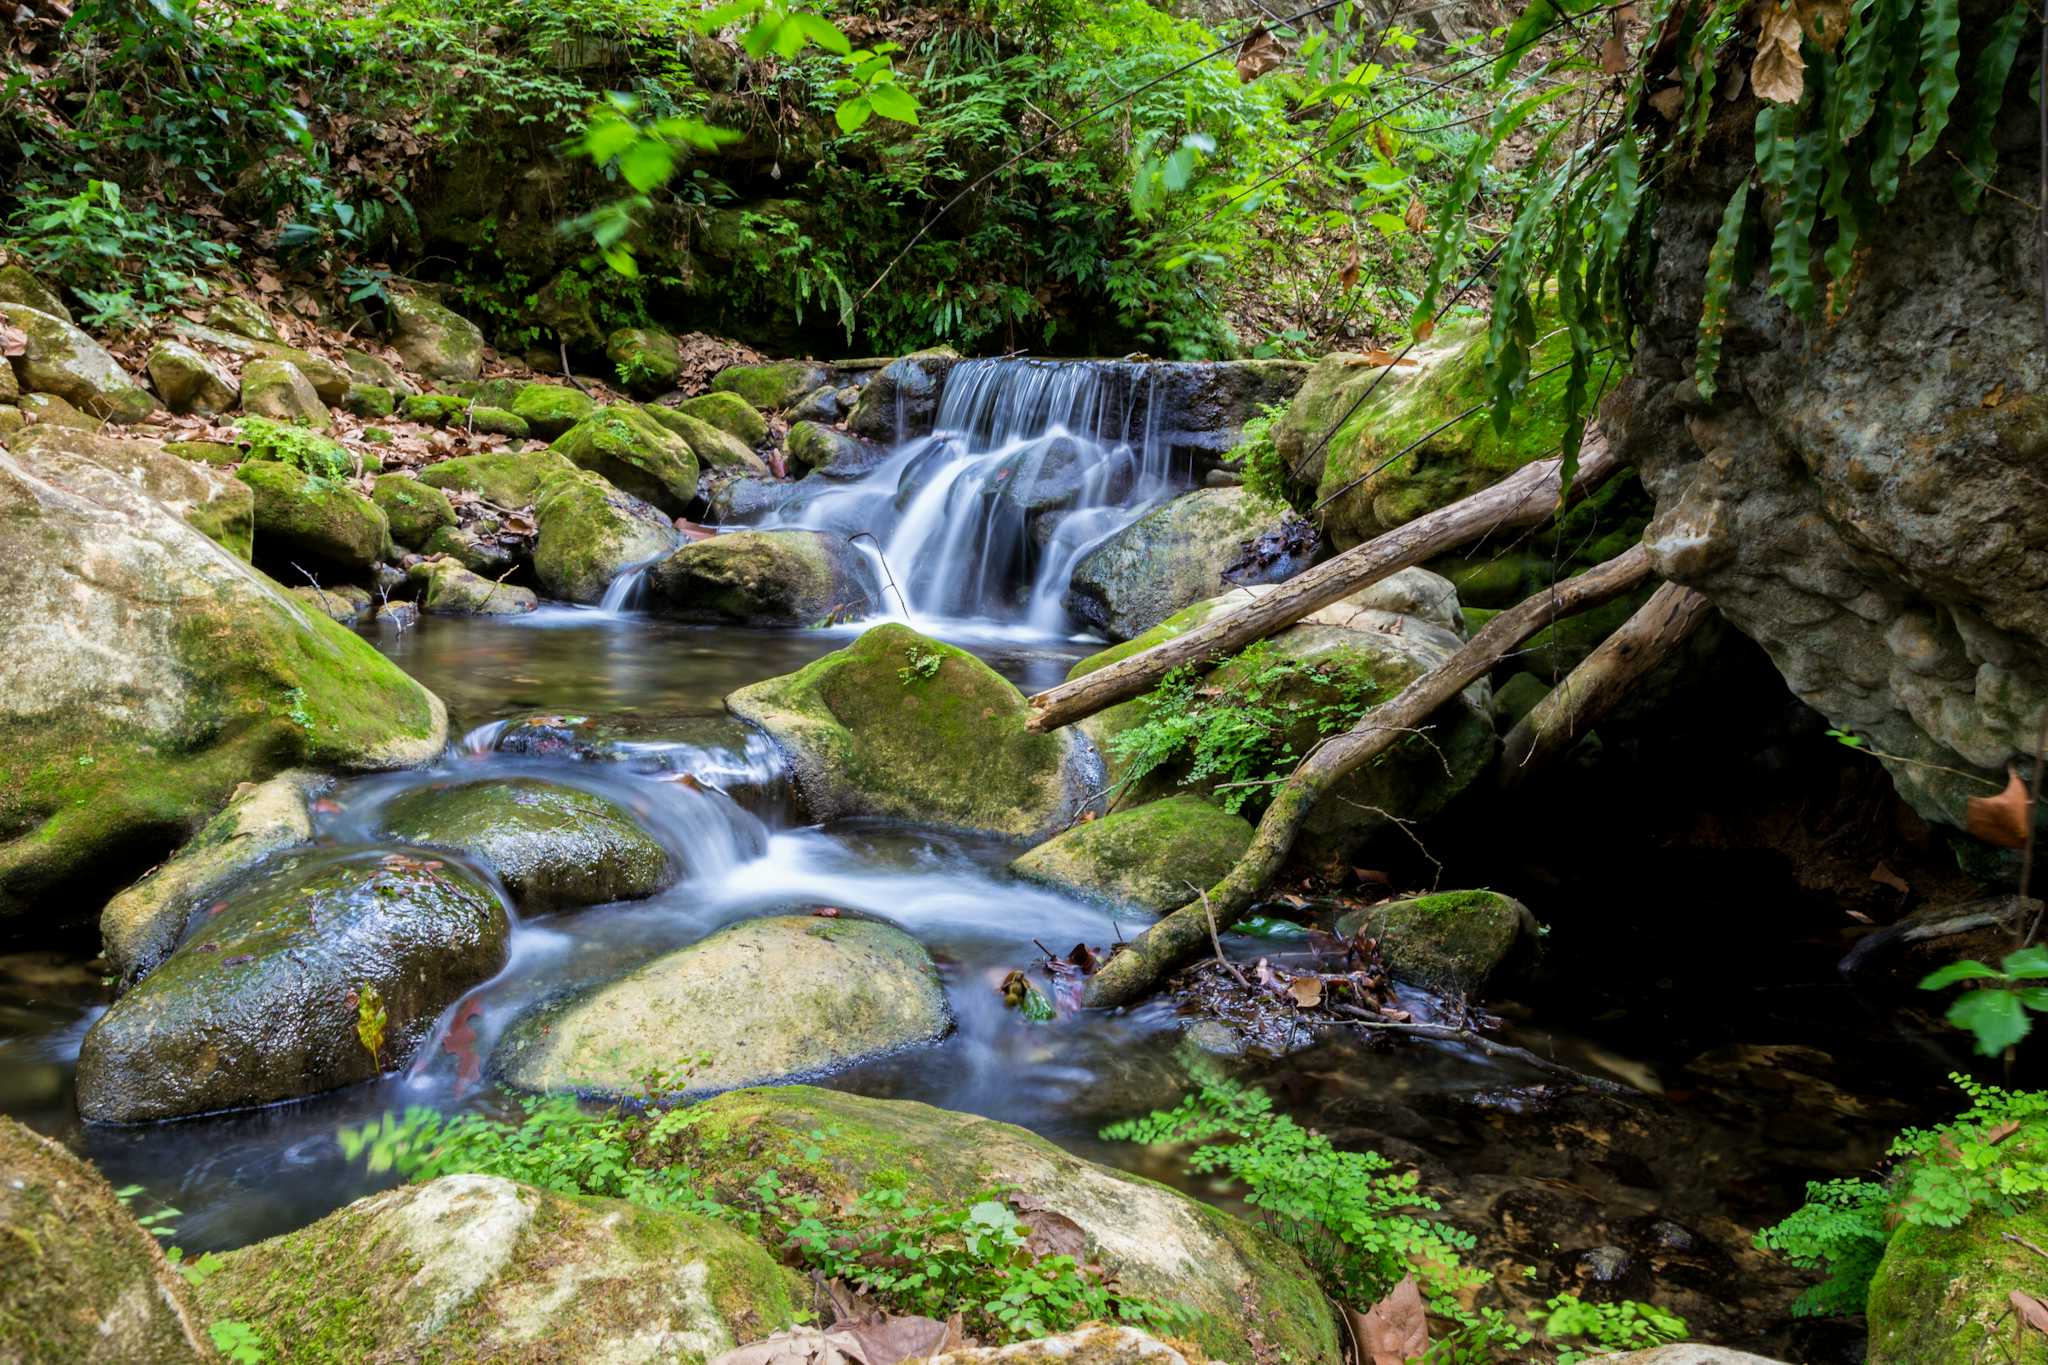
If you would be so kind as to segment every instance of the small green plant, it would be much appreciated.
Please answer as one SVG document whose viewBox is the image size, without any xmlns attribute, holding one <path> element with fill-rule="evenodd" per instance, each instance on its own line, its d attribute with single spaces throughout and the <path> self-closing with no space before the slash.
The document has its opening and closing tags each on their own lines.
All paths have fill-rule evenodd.
<svg viewBox="0 0 2048 1365">
<path fill-rule="evenodd" d="M 189 295 L 207 293 L 204 276 L 238 256 L 237 247 L 212 240 L 193 220 L 169 214 L 152 205 L 134 206 L 112 180 L 91 179 L 70 196 L 37 181 L 20 187 L 19 207 L 9 221 L 14 245 L 39 269 L 70 286 L 87 306 L 80 320 L 89 329 L 140 324 Z"/>
<path fill-rule="evenodd" d="M 208 1334 L 212 1343 L 225 1359 L 237 1365 L 263 1365 L 269 1358 L 259 1331 L 248 1323 L 231 1320 L 216 1320 L 208 1325 Z"/>
<path fill-rule="evenodd" d="M 1263 404 L 1259 414 L 1244 422 L 1236 450 L 1244 487 L 1255 496 L 1273 502 L 1288 504 L 1284 463 L 1271 436 L 1271 428 L 1286 413 L 1288 404 Z"/>
<path fill-rule="evenodd" d="M 1683 1339 L 1689 1329 L 1684 1319 L 1646 1303 L 1630 1300 L 1613 1303 L 1589 1303 L 1570 1293 L 1549 1298 L 1541 1330 L 1552 1340 L 1585 1339 L 1593 1349 L 1565 1349 L 1558 1357 L 1558 1365 L 1576 1365 L 1600 1355 L 1646 1349 Z"/>
<path fill-rule="evenodd" d="M 150 1212 L 138 1215 L 136 1219 L 137 1224 L 156 1238 L 168 1239 L 176 1235 L 176 1219 L 181 1216 L 181 1209 L 159 1202 L 156 1208 Z M 145 1187 L 139 1185 L 130 1185 L 115 1191 L 115 1197 L 125 1207 L 132 1208 L 135 1200 L 146 1197 Z"/>
<path fill-rule="evenodd" d="M 918 680 L 929 680 L 937 674 L 944 661 L 944 654 L 940 651 L 927 649 L 920 645 L 913 645 L 906 651 L 907 665 L 898 670 L 898 676 L 906 687 Z"/>
<path fill-rule="evenodd" d="M 303 427 L 250 415 L 239 420 L 236 430 L 238 439 L 248 450 L 247 459 L 283 462 L 313 476 L 336 480 L 345 478 L 352 472 L 354 463 L 345 447 L 330 438 Z"/>
<path fill-rule="evenodd" d="M 357 1012 L 356 1029 L 360 1044 L 371 1056 L 378 1071 L 382 1072 L 381 1050 L 385 1040 L 387 1024 L 387 1014 L 381 994 L 373 984 L 365 982 L 358 988 L 356 1008 Z"/>
<path fill-rule="evenodd" d="M 2031 1013 L 2048 1011 L 2048 985 L 2037 984 L 2048 979 L 2048 947 L 2028 946 L 2006 955 L 1997 969 L 1975 959 L 1964 959 L 1935 971 L 1921 981 L 1920 989 L 1936 992 L 1964 982 L 1978 983 L 1955 1000 L 1944 1017 L 1952 1026 L 1971 1032 L 1976 1041 L 1976 1052 L 1987 1057 L 1999 1056 L 2031 1033 Z"/>
<path fill-rule="evenodd" d="M 659 373 L 653 362 L 642 352 L 632 351 L 615 361 L 615 371 L 621 386 L 631 389 L 643 381 L 654 378 Z"/>
<path fill-rule="evenodd" d="M 1883 1184 L 1857 1179 L 1808 1182 L 1805 1203 L 1781 1222 L 1760 1232 L 1755 1239 L 1758 1248 L 1776 1251 L 1801 1268 L 1826 1272 L 1823 1281 L 1804 1290 L 1793 1303 L 1794 1313 L 1805 1316 L 1854 1315 L 1862 1312 L 1869 1288 L 1889 1238 L 1889 1196 Z"/>
</svg>

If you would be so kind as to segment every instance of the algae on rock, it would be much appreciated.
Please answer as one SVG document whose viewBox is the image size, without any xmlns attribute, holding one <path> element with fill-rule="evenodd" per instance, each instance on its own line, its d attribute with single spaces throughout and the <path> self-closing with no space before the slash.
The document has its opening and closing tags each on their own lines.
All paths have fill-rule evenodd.
<svg viewBox="0 0 2048 1365">
<path fill-rule="evenodd" d="M 577 423 L 550 445 L 550 451 L 600 475 L 619 488 L 657 506 L 671 515 L 681 515 L 695 498 L 700 463 L 688 442 L 636 405 L 620 404 L 600 409 Z"/>
<path fill-rule="evenodd" d="M 1189 903 L 1226 875 L 1250 844 L 1254 830 L 1249 822 L 1195 795 L 1184 794 L 1156 800 L 1076 826 L 1035 847 L 1010 865 L 1017 875 L 1112 903 L 1162 915 Z"/>
</svg>

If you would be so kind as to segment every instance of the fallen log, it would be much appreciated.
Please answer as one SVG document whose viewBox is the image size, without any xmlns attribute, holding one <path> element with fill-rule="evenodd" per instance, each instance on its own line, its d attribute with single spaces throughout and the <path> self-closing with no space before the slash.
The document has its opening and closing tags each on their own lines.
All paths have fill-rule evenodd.
<svg viewBox="0 0 2048 1365">
<path fill-rule="evenodd" d="M 1616 704 L 1634 684 L 1682 645 L 1709 613 L 1712 605 L 1699 592 L 1667 582 L 1634 614 L 1561 681 L 1513 729 L 1504 742 L 1498 780 L 1501 789 L 1510 789 L 1549 766 Z"/>
<path fill-rule="evenodd" d="M 1082 1001 L 1090 1007 L 1114 1007 L 1134 1002 L 1202 953 L 1209 941 L 1211 915 L 1218 929 L 1231 927 L 1250 906 L 1265 883 L 1281 869 L 1309 812 L 1340 780 L 1422 726 L 1437 711 L 1531 635 L 1555 621 L 1623 595 L 1651 573 L 1646 550 L 1639 544 L 1620 556 L 1554 585 L 1499 614 L 1453 655 L 1364 716 L 1355 727 L 1312 750 L 1281 787 L 1260 821 L 1249 849 L 1199 904 L 1175 911 L 1152 925 L 1105 963 L 1088 981 Z"/>
<path fill-rule="evenodd" d="M 1059 728 L 1150 690 L 1165 674 L 1181 664 L 1224 657 L 1392 574 L 1458 548 L 1494 531 L 1538 525 L 1559 509 L 1559 459 L 1532 462 L 1500 482 L 1368 541 L 1300 574 L 1236 610 L 1214 618 L 1193 630 L 1031 697 L 1027 728 L 1038 732 Z M 1603 438 L 1589 434 L 1566 502 L 1575 501 L 1595 490 L 1621 466 Z"/>
</svg>

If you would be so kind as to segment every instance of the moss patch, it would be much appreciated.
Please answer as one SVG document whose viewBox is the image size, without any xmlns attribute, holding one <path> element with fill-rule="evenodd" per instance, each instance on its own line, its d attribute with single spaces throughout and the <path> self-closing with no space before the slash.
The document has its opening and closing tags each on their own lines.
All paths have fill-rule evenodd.
<svg viewBox="0 0 2048 1365">
<path fill-rule="evenodd" d="M 1038 846 L 1010 865 L 1018 875 L 1111 902 L 1164 914 L 1196 899 L 1188 884 L 1205 890 L 1223 877 L 1249 845 L 1254 830 L 1247 821 L 1191 794 L 1151 802 L 1079 825 Z"/>
</svg>

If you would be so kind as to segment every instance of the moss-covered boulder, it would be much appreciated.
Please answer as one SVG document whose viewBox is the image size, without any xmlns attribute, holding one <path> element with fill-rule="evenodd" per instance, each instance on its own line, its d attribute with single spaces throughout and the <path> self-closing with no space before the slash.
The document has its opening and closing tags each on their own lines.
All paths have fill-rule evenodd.
<svg viewBox="0 0 2048 1365">
<path fill-rule="evenodd" d="M 1109 537 L 1077 563 L 1064 601 L 1070 613 L 1114 640 L 1127 640 L 1159 624 L 1178 610 L 1227 590 L 1221 573 L 1242 555 L 1245 543 L 1281 525 L 1289 510 L 1240 488 L 1213 488 L 1185 493 Z"/>
<path fill-rule="evenodd" d="M 581 603 L 599 603 L 612 582 L 624 571 L 658 558 L 674 548 L 679 538 L 669 519 L 656 508 L 613 487 L 606 479 L 588 471 L 576 471 L 545 483 L 534 505 L 538 529 L 533 556 L 533 571 L 550 597 Z"/>
<path fill-rule="evenodd" d="M 124 423 L 138 422 L 157 407 L 154 398 L 99 343 L 64 319 L 23 305 L 0 302 L 0 317 L 23 332 L 26 344 L 23 353 L 13 358 L 13 366 L 22 391 L 56 395 L 92 417 Z"/>
<path fill-rule="evenodd" d="M 195 1310 L 187 1284 L 93 1166 L 10 1118 L 0 1117 L 0 1227 L 7 1237 L 7 1252 L 0 1259 L 0 1352 L 19 1365 L 210 1365 L 218 1359 L 208 1340 L 204 1316 Z"/>
<path fill-rule="evenodd" d="M 584 468 L 599 474 L 618 488 L 651 503 L 672 515 L 681 515 L 695 498 L 699 464 L 687 440 L 671 431 L 637 405 L 621 404 L 602 408 L 576 424 L 551 444 L 549 450 Z"/>
<path fill-rule="evenodd" d="M 342 479 L 381 468 L 381 459 L 375 453 L 347 447 L 333 438 L 304 426 L 250 415 L 237 422 L 236 433 L 243 459 L 277 461 L 328 479 Z"/>
<path fill-rule="evenodd" d="M 763 476 L 769 472 L 767 464 L 746 442 L 726 431 L 681 409 L 649 404 L 644 410 L 664 427 L 682 437 L 696 456 L 701 470 L 720 470 L 745 475 Z M 738 401 L 736 395 L 714 394 L 706 397 L 732 398 Z"/>
<path fill-rule="evenodd" d="M 242 403 L 247 412 L 281 422 L 288 422 L 323 430 L 330 426 L 331 415 L 311 383 L 297 365 L 285 360 L 257 359 L 245 363 L 241 376 Z"/>
<path fill-rule="evenodd" d="M 829 374 L 824 368 L 808 361 L 790 360 L 770 363 L 733 365 L 721 370 L 712 381 L 712 390 L 737 394 L 760 412 L 778 411 L 819 385 L 828 382 Z"/>
<path fill-rule="evenodd" d="M 0 267 L 0 303 L 19 304 L 56 317 L 66 322 L 75 321 L 56 291 L 45 284 L 24 266 L 17 263 Z"/>
<path fill-rule="evenodd" d="M 683 619 L 760 626 L 805 626 L 818 624 L 838 611 L 863 605 L 869 596 L 860 561 L 840 535 L 810 530 L 739 531 L 682 545 L 649 572 L 649 584 L 660 611 Z"/>
<path fill-rule="evenodd" d="M 445 615 L 521 615 L 537 609 L 538 597 L 529 589 L 488 578 L 450 556 L 436 556 L 411 564 L 407 577 L 420 588 L 420 607 L 425 613 Z"/>
<path fill-rule="evenodd" d="M 408 369 L 434 382 L 454 383 L 477 380 L 481 372 L 484 344 L 482 334 L 474 324 L 424 294 L 396 293 L 391 297 L 392 346 Z"/>
<path fill-rule="evenodd" d="M 510 401 L 509 410 L 525 421 L 532 435 L 548 440 L 556 438 L 594 411 L 597 404 L 586 394 L 570 386 L 538 382 L 522 385 Z"/>
<path fill-rule="evenodd" d="M 739 439 L 750 450 L 760 447 L 767 439 L 768 425 L 765 417 L 740 393 L 727 390 L 716 390 L 685 400 L 675 410 L 704 422 Z"/>
<path fill-rule="evenodd" d="M 1248 848 L 1254 831 L 1248 821 L 1196 796 L 1184 794 L 1150 802 L 1078 825 L 1031 850 L 1010 865 L 1017 875 L 1109 903 L 1164 914 L 1191 902 L 1198 894 L 1220 880 Z"/>
<path fill-rule="evenodd" d="M 467 491 L 501 508 L 515 509 L 534 505 L 543 483 L 575 469 L 573 463 L 553 450 L 531 450 L 520 452 L 502 451 L 459 457 L 424 466 L 417 471 L 418 480 L 434 488 Z"/>
<path fill-rule="evenodd" d="M 398 396 L 394 390 L 384 386 L 357 382 L 351 383 L 340 403 L 343 410 L 365 421 L 376 421 L 389 418 L 395 413 Z"/>
<path fill-rule="evenodd" d="M 151 384 L 167 407 L 176 413 L 217 414 L 230 411 L 238 404 L 239 383 L 217 364 L 190 346 L 174 340 L 157 342 L 148 355 L 144 364 Z"/>
<path fill-rule="evenodd" d="M 812 421 L 797 421 L 788 428 L 783 444 L 784 459 L 793 471 L 810 471 L 824 478 L 844 480 L 859 478 L 874 469 L 887 455 L 887 449 L 874 441 Z"/>
<path fill-rule="evenodd" d="M 2012 1217 L 1981 1206 L 1955 1228 L 1906 1223 L 1893 1232 L 1871 1284 L 1866 1306 L 1868 1332 L 1867 1365 L 1971 1365 L 1984 1360 L 2015 1360 L 2033 1365 L 2048 1357 L 2040 1344 L 2014 1332 L 2012 1292 L 2040 1295 L 2042 1259 L 2028 1244 L 2048 1247 L 2048 1201 L 2036 1194 L 2023 1201 Z M 2005 1165 L 2048 1160 L 2048 1124 L 2035 1121 L 1999 1144 Z M 2016 1357 L 2008 1351 L 2015 1339 L 2022 1342 L 2024 1353 Z"/>
<path fill-rule="evenodd" d="M 784 1183 L 840 1206 L 862 1191 L 901 1180 L 911 1201 L 925 1205 L 969 1204 L 994 1189 L 1072 1221 L 1089 1238 L 1086 1260 L 1102 1266 L 1127 1294 L 1185 1305 L 1200 1316 L 1192 1327 L 1180 1332 L 1217 1360 L 1245 1360 L 1247 1340 L 1255 1333 L 1267 1343 L 1273 1358 L 1308 1365 L 1337 1365 L 1344 1357 L 1332 1312 L 1311 1272 L 1294 1252 L 1266 1231 L 1160 1184 L 1081 1159 L 1020 1127 L 915 1103 L 874 1099 L 806 1086 L 738 1090 L 691 1108 L 667 1156 L 706 1173 L 713 1192 L 740 1201 L 751 1184 L 772 1169 Z"/>
<path fill-rule="evenodd" d="M 342 352 L 341 364 L 353 382 L 384 387 L 400 397 L 414 392 L 414 387 L 400 370 L 383 357 L 363 350 L 347 349 Z"/>
<path fill-rule="evenodd" d="M 495 583 L 500 581 L 519 566 L 521 559 L 517 543 L 508 544 L 498 533 L 499 522 L 493 519 L 484 519 L 465 525 L 439 527 L 431 534 L 421 552 L 427 559 L 451 559 L 462 567 Z"/>
<path fill-rule="evenodd" d="M 800 796 L 813 819 L 877 816 L 976 830 L 1018 838 L 1041 838 L 1077 815 L 1090 788 L 1093 764 L 1084 744 L 1069 733 L 1035 734 L 1024 727 L 1030 709 L 1018 689 L 973 655 L 893 623 L 868 630 L 852 644 L 792 673 L 741 689 L 726 698 L 727 709 L 764 729 L 789 756 Z"/>
<path fill-rule="evenodd" d="M 77 1073 L 78 1111 L 90 1121 L 141 1122 L 264 1104 L 366 1080 L 408 1061 L 444 1008 L 497 971 L 505 959 L 509 925 L 501 900 L 482 880 L 446 861 L 404 852 L 289 853 L 271 862 L 92 1025 L 80 1050 Z M 386 1016 L 382 1046 L 374 1058 L 357 1034 L 364 988 L 375 988 Z"/>
<path fill-rule="evenodd" d="M 182 460 L 154 441 L 40 424 L 12 440 L 13 454 L 39 475 L 78 490 L 104 484 L 108 476 L 124 480 L 242 561 L 251 558 L 254 528 L 254 496 L 252 490 L 222 470 Z"/>
<path fill-rule="evenodd" d="M 629 391 L 644 395 L 658 394 L 673 388 L 681 370 L 680 352 L 675 338 L 667 332 L 651 328 L 622 328 L 613 332 L 606 342 L 606 356 L 613 364 L 619 383 Z"/>
<path fill-rule="evenodd" d="M 281 563 L 296 555 L 345 569 L 365 569 L 392 553 L 389 523 L 379 506 L 342 481 L 312 474 L 278 461 L 248 460 L 239 467 L 235 475 L 253 490 L 257 550 L 266 563 Z"/>
<path fill-rule="evenodd" d="M 425 392 L 407 396 L 399 405 L 398 414 L 403 420 L 433 426 L 445 426 L 451 421 L 459 421 L 470 409 L 473 401 L 467 397 L 453 393 Z"/>
<path fill-rule="evenodd" d="M 939 347 L 899 357 L 878 371 L 862 389 L 847 419 L 847 429 L 873 440 L 890 442 L 927 434 L 933 427 L 946 377 L 961 358 L 951 347 Z"/>
<path fill-rule="evenodd" d="M 456 783 L 438 783 L 406 793 L 390 803 L 380 816 L 384 832 L 401 841 L 456 850 L 491 865 L 523 912 L 536 913 L 650 896 L 673 883 L 678 872 L 669 856 L 624 807 L 610 799 L 576 788 L 529 777 Z"/>
<path fill-rule="evenodd" d="M 385 513 L 392 538 L 397 544 L 414 549 L 422 548 L 438 528 L 456 525 L 456 514 L 445 493 L 440 489 L 408 474 L 387 474 L 377 477 L 371 499 Z"/>
<path fill-rule="evenodd" d="M 1337 931 L 1347 938 L 1363 932 L 1375 939 L 1386 962 L 1396 974 L 1437 990 L 1476 995 L 1517 952 L 1532 947 L 1540 930 L 1531 911 L 1513 898 L 1488 890 L 1466 890 L 1399 899 L 1349 913 L 1337 922 Z"/>
<path fill-rule="evenodd" d="M 935 967 L 923 948 L 900 929 L 845 917 L 777 916 L 734 924 L 689 947 L 668 954 L 617 980 L 530 1013 L 513 1025 L 492 1064 L 512 1083 L 523 1088 L 612 1095 L 645 1093 L 652 1076 L 658 1091 L 715 1091 L 824 1073 L 943 1037 L 951 1022 Z"/>
<path fill-rule="evenodd" d="M 700 1362 L 806 1318 L 810 1289 L 767 1250 L 717 1220 L 681 1212 L 657 1212 L 620 1202 L 555 1194 L 493 1176 L 462 1174 L 385 1191 L 358 1201 L 308 1227 L 228 1254 L 195 1293 L 208 1315 L 255 1326 L 272 1365 L 332 1365 L 341 1361 L 495 1362 L 499 1365 L 554 1365 L 558 1362 Z"/>
<path fill-rule="evenodd" d="M 1386 369 L 1359 355 L 1333 354 L 1316 365 L 1271 436 L 1283 462 L 1315 486 L 1317 500 L 1330 499 L 1319 516 L 1324 535 L 1341 550 L 1495 483 L 1528 462 L 1556 454 L 1563 435 L 1561 400 L 1569 377 L 1563 368 L 1528 383 L 1507 433 L 1499 432 L 1486 416 L 1485 329 L 1483 322 L 1448 325 L 1408 355 L 1419 364 Z M 1530 359 L 1531 374 L 1540 374 L 1568 356 L 1570 341 L 1561 328 L 1547 326 Z M 1420 439 L 1420 446 L 1397 459 L 1392 457 Z M 1453 421 L 1476 406 L 1477 414 Z"/>
<path fill-rule="evenodd" d="M 249 338 L 172 316 L 169 327 L 181 336 L 244 359 L 268 359 L 288 362 L 296 366 L 312 385 L 323 403 L 336 404 L 343 399 L 351 383 L 358 382 L 350 370 L 325 356 L 292 346 Z"/>
<path fill-rule="evenodd" d="M 25 426 L 47 425 L 92 432 L 98 432 L 105 424 L 102 420 L 85 414 L 66 400 L 54 394 L 40 393 L 25 393 L 19 399 L 18 410 Z"/>
<path fill-rule="evenodd" d="M 507 409 L 474 403 L 468 410 L 465 420 L 468 429 L 478 434 L 502 436 L 517 440 L 526 438 L 531 432 L 525 420 Z"/>
<path fill-rule="evenodd" d="M 242 295 L 227 294 L 215 300 L 202 319 L 206 325 L 252 339 L 281 344 L 285 339 L 274 322 L 260 305 Z"/>
</svg>

